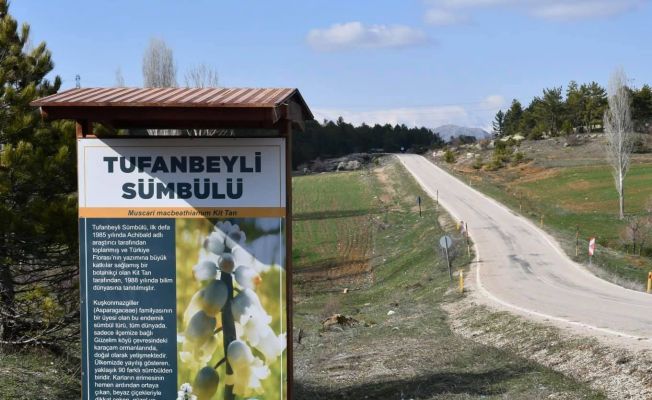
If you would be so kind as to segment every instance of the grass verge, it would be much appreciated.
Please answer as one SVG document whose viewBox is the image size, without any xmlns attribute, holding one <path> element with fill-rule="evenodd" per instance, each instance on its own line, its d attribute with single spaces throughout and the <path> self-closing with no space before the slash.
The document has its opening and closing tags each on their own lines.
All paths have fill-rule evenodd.
<svg viewBox="0 0 652 400">
<path fill-rule="evenodd" d="M 79 369 L 80 363 L 79 359 L 69 359 L 65 357 L 56 356 L 43 349 L 26 349 L 19 351 L 0 346 L 0 386 L 1 390 L 0 399 L 31 400 L 35 399 L 44 400 L 76 399 L 81 397 L 81 388 L 79 378 L 80 373 Z"/>
</svg>

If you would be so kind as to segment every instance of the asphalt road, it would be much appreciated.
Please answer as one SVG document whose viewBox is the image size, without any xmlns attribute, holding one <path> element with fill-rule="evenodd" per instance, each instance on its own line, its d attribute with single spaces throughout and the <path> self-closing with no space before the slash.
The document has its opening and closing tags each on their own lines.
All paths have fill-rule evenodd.
<svg viewBox="0 0 652 400">
<path fill-rule="evenodd" d="M 421 156 L 409 154 L 400 154 L 399 159 L 428 193 L 434 197 L 438 189 L 440 204 L 456 219 L 466 221 L 478 256 L 476 274 L 478 291 L 503 307 L 534 316 L 569 324 L 588 330 L 629 338 L 649 340 L 652 336 L 652 295 L 623 288 L 600 279 L 568 258 L 553 239 L 534 224 L 497 202 L 463 183 Z"/>
</svg>

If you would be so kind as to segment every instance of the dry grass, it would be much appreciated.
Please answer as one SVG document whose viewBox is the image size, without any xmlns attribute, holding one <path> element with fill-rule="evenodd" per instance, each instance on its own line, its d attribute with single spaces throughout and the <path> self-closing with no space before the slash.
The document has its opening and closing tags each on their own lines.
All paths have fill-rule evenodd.
<svg viewBox="0 0 652 400">
<path fill-rule="evenodd" d="M 650 377 L 652 358 L 652 353 L 648 351 L 636 352 L 618 348 L 608 347 L 590 339 L 574 337 L 563 333 L 557 328 L 528 321 L 516 316 L 503 312 L 496 312 L 475 304 L 469 297 L 446 306 L 453 329 L 456 333 L 482 344 L 506 349 L 528 359 L 550 367 L 589 385 L 595 389 L 603 392 L 611 399 L 652 399 L 652 381 Z"/>
</svg>

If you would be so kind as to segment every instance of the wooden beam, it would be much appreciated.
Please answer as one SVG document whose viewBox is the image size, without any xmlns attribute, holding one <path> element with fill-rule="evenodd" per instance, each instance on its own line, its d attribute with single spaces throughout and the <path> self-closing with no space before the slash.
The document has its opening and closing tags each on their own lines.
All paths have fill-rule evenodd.
<svg viewBox="0 0 652 400">
<path fill-rule="evenodd" d="M 286 158 L 285 168 L 286 192 L 286 218 L 285 222 L 286 230 L 285 254 L 286 274 L 286 305 L 287 317 L 286 321 L 287 331 L 287 366 L 288 376 L 287 399 L 291 400 L 293 396 L 294 368 L 293 357 L 293 344 L 294 340 L 292 314 L 293 316 L 293 292 L 292 288 L 293 274 L 292 251 L 293 253 L 292 226 L 293 221 L 292 216 L 292 121 L 285 119 L 281 119 L 278 125 L 279 134 L 284 137 Z"/>
<path fill-rule="evenodd" d="M 98 122 L 111 125 L 117 128 L 188 129 L 250 128 L 271 129 L 275 127 L 282 115 L 275 107 L 257 108 L 252 107 L 240 108 L 231 107 L 219 108 L 163 107 L 72 107 L 42 106 L 42 114 L 47 120 L 64 119 L 72 119 L 78 121 Z"/>
<path fill-rule="evenodd" d="M 93 136 L 92 129 L 92 123 L 88 120 L 77 120 L 76 123 L 76 134 L 77 138 L 84 138 L 88 136 Z"/>
</svg>

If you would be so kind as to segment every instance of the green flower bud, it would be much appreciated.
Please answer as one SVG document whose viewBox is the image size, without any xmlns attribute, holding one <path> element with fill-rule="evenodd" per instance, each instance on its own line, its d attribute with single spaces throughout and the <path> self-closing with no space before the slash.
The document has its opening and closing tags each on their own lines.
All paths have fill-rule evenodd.
<svg viewBox="0 0 652 400">
<path fill-rule="evenodd" d="M 206 366 L 199 371 L 193 383 L 193 392 L 197 397 L 198 400 L 208 400 L 212 398 L 217 391 L 219 383 L 219 377 L 215 369 L 209 366 Z"/>
</svg>

